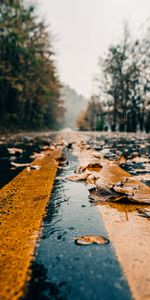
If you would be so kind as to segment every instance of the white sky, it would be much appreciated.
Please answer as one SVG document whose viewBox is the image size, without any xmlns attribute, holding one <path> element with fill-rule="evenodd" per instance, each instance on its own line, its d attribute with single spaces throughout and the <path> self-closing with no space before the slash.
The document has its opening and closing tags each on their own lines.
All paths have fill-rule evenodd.
<svg viewBox="0 0 150 300">
<path fill-rule="evenodd" d="M 102 54 L 107 48 L 110 43 L 120 36 L 123 26 L 123 21 L 128 19 L 131 30 L 136 31 L 140 26 L 150 15 L 150 0 L 38 0 L 40 8 L 39 12 L 46 20 L 50 25 L 52 33 L 58 35 L 58 40 L 55 44 L 55 48 L 57 53 L 58 67 L 61 80 L 77 90 L 80 93 L 87 97 L 89 97 L 92 92 L 92 81 L 97 69 L 98 56 Z"/>
</svg>

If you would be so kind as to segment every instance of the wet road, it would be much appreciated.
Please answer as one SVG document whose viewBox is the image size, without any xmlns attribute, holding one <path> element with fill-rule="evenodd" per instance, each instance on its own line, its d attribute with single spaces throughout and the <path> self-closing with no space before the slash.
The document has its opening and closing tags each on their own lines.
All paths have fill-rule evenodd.
<svg viewBox="0 0 150 300">
<path fill-rule="evenodd" d="M 100 246 L 96 245 L 86 246 L 79 246 L 75 244 L 74 239 L 75 237 L 87 234 L 94 234 L 107 236 L 104 224 L 96 208 L 90 205 L 88 198 L 88 193 L 87 189 L 83 183 L 75 183 L 67 181 L 65 178 L 71 174 L 75 169 L 77 165 L 77 159 L 69 152 L 69 157 L 70 164 L 58 173 L 55 183 L 55 186 L 47 212 L 47 215 L 44 221 L 41 239 L 37 248 L 35 260 L 32 266 L 32 278 L 28 287 L 28 291 L 25 300 L 37 299 L 38 300 L 63 299 L 80 300 L 100 299 L 105 300 L 126 300 L 131 299 L 130 291 L 126 280 L 117 259 L 111 243 L 107 245 Z"/>
<path fill-rule="evenodd" d="M 76 300 L 103 299 L 121 300 L 127 299 L 146 300 L 150 300 L 149 251 L 150 244 L 149 237 L 149 220 L 145 218 L 141 218 L 137 213 L 137 207 L 133 205 L 123 204 L 111 204 L 98 207 L 92 206 L 89 201 L 89 191 L 84 183 L 69 182 L 66 178 L 74 172 L 78 164 L 77 157 L 73 155 L 71 147 L 67 147 L 65 151 L 69 164 L 64 165 L 61 170 L 58 171 L 53 190 L 47 209 L 46 216 L 43 222 L 43 227 L 40 240 L 39 239 L 35 254 L 35 259 L 31 267 L 32 274 L 30 283 L 25 286 L 25 295 L 24 300 L 37 299 L 37 300 L 62 299 Z M 102 153 L 105 158 L 111 161 L 116 161 L 120 158 L 120 166 L 138 179 L 150 186 L 150 166 L 149 162 L 150 156 L 150 139 L 148 135 L 96 133 L 67 133 L 61 137 L 65 137 L 66 146 L 70 141 L 76 144 L 78 139 L 83 140 L 94 150 Z M 12 168 L 11 162 L 15 161 L 16 163 L 32 161 L 32 152 L 39 153 L 51 145 L 52 134 L 47 134 L 26 139 L 26 143 L 22 139 L 22 145 L 17 139 L 14 145 L 23 149 L 21 155 L 16 156 L 8 152 L 6 158 L 3 154 L 0 161 L 4 163 L 2 166 L 1 175 L 5 168 L 5 162 L 9 164 L 3 180 L 2 176 L 1 185 L 3 185 L 19 173 L 22 169 Z M 111 240 L 109 244 L 100 246 L 96 245 L 84 246 L 75 245 L 74 238 L 86 234 L 103 235 Z M 5 149 L 13 147 L 13 142 L 9 143 L 5 143 Z M 44 177 L 42 179 L 44 183 Z"/>
<path fill-rule="evenodd" d="M 39 153 L 45 148 L 50 146 L 55 137 L 55 133 L 50 132 L 48 133 L 30 133 L 14 134 L 6 136 L 0 136 L 0 188 L 1 188 L 19 174 L 25 167 L 26 166 L 21 166 L 21 164 L 24 164 L 29 163 L 33 161 L 32 157 L 33 153 Z M 18 164 L 20 164 L 20 166 L 17 167 L 13 166 L 13 163 Z M 16 151 L 18 149 L 21 151 Z"/>
</svg>

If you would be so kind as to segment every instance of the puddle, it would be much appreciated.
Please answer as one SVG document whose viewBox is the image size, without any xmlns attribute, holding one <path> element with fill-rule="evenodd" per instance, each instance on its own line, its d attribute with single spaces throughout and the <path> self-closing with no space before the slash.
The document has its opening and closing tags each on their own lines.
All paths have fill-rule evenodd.
<svg viewBox="0 0 150 300">
<path fill-rule="evenodd" d="M 103 222 L 96 207 L 91 206 L 88 199 L 88 192 L 86 186 L 82 183 L 73 182 L 61 179 L 71 175 L 77 165 L 77 159 L 69 152 L 69 158 L 70 164 L 57 174 L 55 185 L 47 211 L 47 214 L 44 221 L 42 234 L 35 255 L 35 259 L 32 265 L 32 277 L 26 291 L 26 296 L 22 299 L 27 300 L 50 300 L 54 299 L 75 300 L 96 300 L 100 299 L 107 300 L 126 300 L 131 299 L 129 288 L 114 252 L 111 241 L 110 244 L 99 246 L 100 245 L 80 246 L 75 244 L 74 237 L 91 234 L 98 235 L 102 235 L 109 238 L 103 224 Z"/>
</svg>

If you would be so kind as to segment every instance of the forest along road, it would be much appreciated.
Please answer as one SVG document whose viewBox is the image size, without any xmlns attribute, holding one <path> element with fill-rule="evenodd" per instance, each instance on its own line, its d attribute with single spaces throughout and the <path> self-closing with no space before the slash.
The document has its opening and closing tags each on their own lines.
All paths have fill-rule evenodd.
<svg viewBox="0 0 150 300">
<path fill-rule="evenodd" d="M 150 186 L 150 137 L 147 135 L 99 133 L 82 133 L 72 131 L 59 133 L 55 144 L 48 147 L 43 155 L 37 157 L 35 161 L 10 182 L 0 190 L 1 208 L 1 224 L 0 235 L 2 243 L 1 251 L 0 300 L 29 299 L 45 300 L 52 299 L 101 299 L 105 300 L 112 299 L 116 300 L 129 299 L 146 300 L 150 299 L 150 256 L 149 252 L 150 244 L 149 236 L 150 224 Z"/>
</svg>

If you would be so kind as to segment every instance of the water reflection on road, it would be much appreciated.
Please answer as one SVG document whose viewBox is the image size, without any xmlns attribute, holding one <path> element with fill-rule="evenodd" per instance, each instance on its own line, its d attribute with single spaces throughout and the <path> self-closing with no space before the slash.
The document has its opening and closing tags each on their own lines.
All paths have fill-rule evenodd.
<svg viewBox="0 0 150 300">
<path fill-rule="evenodd" d="M 87 189 L 83 183 L 78 183 L 67 181 L 64 179 L 75 170 L 77 162 L 75 157 L 69 153 L 69 158 L 70 164 L 63 169 L 57 176 L 54 189 L 44 222 L 41 240 L 37 248 L 35 260 L 32 266 L 32 277 L 25 299 L 30 300 L 34 299 L 39 300 L 64 299 L 79 300 L 103 299 L 104 300 L 126 300 L 131 299 L 130 292 L 128 286 L 113 250 L 111 243 L 104 246 L 93 245 L 89 246 L 77 246 L 74 241 L 74 238 L 85 234 L 94 234 L 107 236 L 103 223 L 96 208 L 91 206 L 88 200 L 88 193 Z"/>
</svg>

